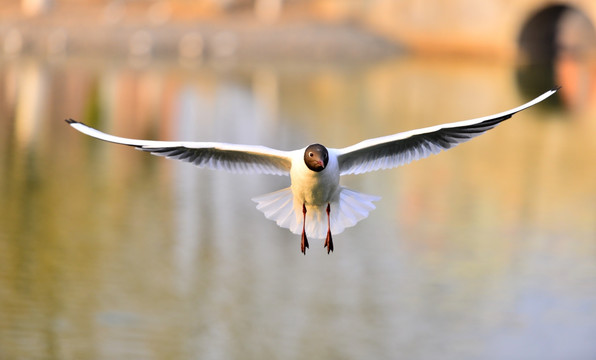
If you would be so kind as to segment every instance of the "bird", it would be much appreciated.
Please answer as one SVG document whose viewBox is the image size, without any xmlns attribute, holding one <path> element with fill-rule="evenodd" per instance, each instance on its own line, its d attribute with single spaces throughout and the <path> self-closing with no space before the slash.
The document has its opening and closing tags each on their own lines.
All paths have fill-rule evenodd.
<svg viewBox="0 0 596 360">
<path fill-rule="evenodd" d="M 350 174 L 359 174 L 401 166 L 454 147 L 490 130 L 517 113 L 543 101 L 557 92 L 560 87 L 555 87 L 526 103 L 510 110 L 483 117 L 417 129 L 365 140 L 343 148 L 332 148 L 316 143 L 297 150 L 286 151 L 258 145 L 246 145 L 216 142 L 162 141 L 130 139 L 107 134 L 72 119 L 64 120 L 73 128 L 84 134 L 107 142 L 125 145 L 156 155 L 191 163 L 199 167 L 238 173 L 254 173 L 290 176 L 290 187 L 252 198 L 264 216 L 301 237 L 300 252 L 305 255 L 309 245 L 308 238 L 325 239 L 324 246 L 328 254 L 334 250 L 333 237 L 367 217 L 380 197 L 355 191 L 341 185 L 340 177 Z"/>
</svg>

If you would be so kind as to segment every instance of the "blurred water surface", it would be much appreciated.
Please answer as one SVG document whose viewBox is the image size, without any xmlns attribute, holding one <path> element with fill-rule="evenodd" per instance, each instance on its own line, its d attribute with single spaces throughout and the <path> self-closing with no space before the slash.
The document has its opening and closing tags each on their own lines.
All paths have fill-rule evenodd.
<svg viewBox="0 0 596 360">
<path fill-rule="evenodd" d="M 492 131 L 450 151 L 398 169 L 345 178 L 345 184 L 357 190 L 383 196 L 370 217 L 336 237 L 336 251 L 330 255 L 314 240 L 306 257 L 299 253 L 299 239 L 255 210 L 251 197 L 287 186 L 289 178 L 213 172 L 84 137 L 67 126 L 62 119 L 71 117 L 117 135 L 139 138 L 236 142 L 292 149 L 316 142 L 339 148 L 369 138 L 425 126 L 483 116 L 514 107 L 548 89 L 534 89 L 512 64 L 405 57 L 376 63 L 337 64 L 208 64 L 192 67 L 166 62 L 133 65 L 111 59 L 45 61 L 31 58 L 2 62 L 0 77 L 0 359 L 494 359 L 592 359 L 596 357 L 596 120 L 593 100 L 569 101 L 570 91 L 518 115 Z"/>
</svg>

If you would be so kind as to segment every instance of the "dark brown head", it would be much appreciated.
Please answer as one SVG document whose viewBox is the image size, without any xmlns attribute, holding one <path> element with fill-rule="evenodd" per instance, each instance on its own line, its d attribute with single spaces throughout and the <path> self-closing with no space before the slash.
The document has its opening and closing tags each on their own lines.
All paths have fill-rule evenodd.
<svg viewBox="0 0 596 360">
<path fill-rule="evenodd" d="M 307 147 L 304 154 L 304 161 L 306 165 L 309 169 L 313 171 L 318 172 L 322 171 L 327 166 L 329 159 L 329 155 L 327 149 L 323 145 L 317 144 L 312 144 Z"/>
</svg>

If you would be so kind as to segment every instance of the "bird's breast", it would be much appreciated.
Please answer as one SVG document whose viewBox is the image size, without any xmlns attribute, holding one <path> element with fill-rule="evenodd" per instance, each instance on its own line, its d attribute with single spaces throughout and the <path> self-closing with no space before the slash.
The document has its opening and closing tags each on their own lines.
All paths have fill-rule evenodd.
<svg viewBox="0 0 596 360">
<path fill-rule="evenodd" d="M 334 202 L 339 194 L 339 182 L 340 174 L 336 156 L 330 156 L 329 162 L 324 170 L 317 172 L 310 170 L 301 158 L 299 161 L 293 161 L 290 173 L 291 183 L 291 187 L 295 200 L 309 205 L 320 206 L 325 205 L 330 202 Z"/>
</svg>

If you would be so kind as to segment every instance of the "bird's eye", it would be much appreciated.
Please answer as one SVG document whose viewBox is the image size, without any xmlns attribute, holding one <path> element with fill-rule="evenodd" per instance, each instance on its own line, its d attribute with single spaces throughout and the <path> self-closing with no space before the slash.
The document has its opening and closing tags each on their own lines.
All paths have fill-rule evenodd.
<svg viewBox="0 0 596 360">
<path fill-rule="evenodd" d="M 313 157 L 314 155 L 314 153 L 313 152 L 309 152 L 309 155 L 308 153 L 309 157 Z"/>
</svg>

